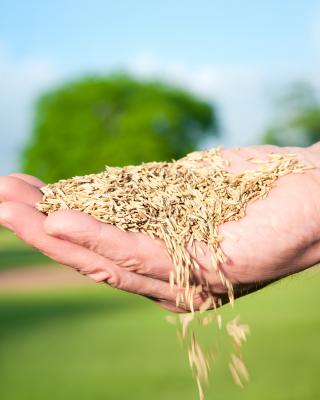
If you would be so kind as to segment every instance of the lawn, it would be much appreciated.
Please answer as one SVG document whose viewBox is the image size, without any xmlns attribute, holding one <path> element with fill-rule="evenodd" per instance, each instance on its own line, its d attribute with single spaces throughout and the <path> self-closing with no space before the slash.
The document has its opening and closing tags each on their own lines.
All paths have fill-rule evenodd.
<svg viewBox="0 0 320 400">
<path fill-rule="evenodd" d="M 164 321 L 165 312 L 159 309 L 148 300 L 122 293 L 97 285 L 96 287 L 70 290 L 41 291 L 34 293 L 0 295 L 0 400 L 64 400 L 147 399 L 158 400 L 173 399 L 196 400 L 196 392 L 185 357 L 176 340 L 174 328 Z M 251 382 L 243 390 L 235 386 L 227 370 L 225 354 L 229 350 L 223 333 L 212 330 L 211 338 L 216 344 L 217 362 L 213 369 L 212 380 L 207 399 L 224 400 L 297 400 L 317 400 L 320 396 L 320 381 L 318 375 L 320 368 L 320 348 L 318 339 L 320 331 L 320 279 L 319 270 L 314 269 L 290 278 L 236 302 L 236 309 L 231 311 L 229 305 L 222 310 L 224 318 L 240 313 L 243 320 L 250 324 L 252 333 L 245 347 L 245 356 L 251 375 Z"/>
</svg>

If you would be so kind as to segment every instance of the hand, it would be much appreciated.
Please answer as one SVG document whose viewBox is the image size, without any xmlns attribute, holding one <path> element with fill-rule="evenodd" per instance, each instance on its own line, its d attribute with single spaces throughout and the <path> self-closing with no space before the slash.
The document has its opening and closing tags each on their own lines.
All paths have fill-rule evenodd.
<svg viewBox="0 0 320 400">
<path fill-rule="evenodd" d="M 171 290 L 167 279 L 173 266 L 162 241 L 150 239 L 147 235 L 121 231 L 116 227 L 96 221 L 90 216 L 74 211 L 60 211 L 47 217 L 35 210 L 33 205 L 42 198 L 39 187 L 45 185 L 35 178 L 20 174 L 0 178 L 0 198 L 3 202 L 0 206 L 0 223 L 15 231 L 18 236 L 53 259 L 63 264 L 69 265 L 98 282 L 104 281 L 114 287 L 146 296 L 153 299 L 166 308 L 172 311 L 181 311 L 185 309 L 174 307 L 177 289 Z M 240 295 L 281 277 L 301 270 L 315 264 L 320 258 L 319 228 L 320 216 L 318 203 L 320 178 L 319 170 L 315 169 L 302 174 L 293 174 L 280 178 L 277 185 L 266 199 L 251 203 L 248 207 L 246 217 L 236 222 L 229 222 L 220 227 L 220 233 L 226 237 L 220 245 L 229 260 L 222 267 L 225 273 L 234 285 L 236 295 Z M 279 148 L 272 146 L 258 146 L 238 150 L 228 149 L 223 151 L 223 156 L 231 162 L 230 168 L 233 172 L 256 167 L 245 160 L 251 157 L 263 159 L 270 151 L 296 153 L 301 161 L 308 165 L 317 163 L 319 159 L 317 146 L 306 149 L 294 148 Z M 213 294 L 226 299 L 226 291 L 216 274 L 205 270 L 209 266 L 210 255 L 205 248 L 205 254 L 197 257 L 199 264 L 204 267 L 198 279 L 208 279 Z M 205 299 L 199 294 L 194 300 L 197 309 Z"/>
<path fill-rule="evenodd" d="M 153 240 L 144 234 L 126 233 L 113 226 L 100 223 L 87 215 L 74 211 L 59 212 L 47 217 L 34 208 L 35 204 L 43 198 L 39 188 L 45 184 L 33 176 L 22 174 L 13 174 L 6 177 L 0 177 L 0 224 L 14 232 L 21 239 L 55 261 L 72 267 L 76 270 L 98 282 L 104 282 L 113 287 L 145 296 L 153 299 L 165 308 L 174 311 L 184 311 L 174 306 L 176 293 L 170 289 L 169 283 L 165 279 L 172 267 L 171 261 L 166 251 L 164 244 L 159 240 Z M 70 240 L 71 236 L 75 238 L 74 243 Z"/>
</svg>

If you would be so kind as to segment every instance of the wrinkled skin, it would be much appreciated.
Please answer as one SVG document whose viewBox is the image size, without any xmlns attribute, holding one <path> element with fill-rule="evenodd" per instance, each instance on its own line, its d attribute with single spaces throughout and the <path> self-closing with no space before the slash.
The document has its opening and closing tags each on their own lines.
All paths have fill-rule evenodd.
<svg viewBox="0 0 320 400">
<path fill-rule="evenodd" d="M 170 310 L 180 312 L 188 308 L 182 305 L 175 307 L 176 289 L 169 289 L 169 274 L 173 266 L 162 241 L 153 239 L 142 233 L 123 232 L 114 226 L 99 222 L 85 214 L 70 210 L 56 212 L 47 217 L 34 208 L 35 203 L 43 197 L 39 188 L 45 184 L 36 178 L 25 174 L 14 174 L 0 179 L 0 224 L 15 232 L 18 237 L 59 263 L 67 265 L 98 282 L 103 282 L 116 288 L 148 297 Z M 246 216 L 237 222 L 228 222 L 220 227 L 220 232 L 224 238 L 221 243 L 221 247 L 228 260 L 221 267 L 234 286 L 236 296 L 252 291 L 284 276 L 298 272 L 317 263 L 320 259 L 320 144 L 307 148 L 280 148 L 273 146 L 259 146 L 237 149 L 226 149 L 222 151 L 223 157 L 230 161 L 229 171 L 235 172 L 258 167 L 246 160 L 251 157 L 265 160 L 267 153 L 295 153 L 303 164 L 319 167 L 300 174 L 291 174 L 280 178 L 266 199 L 251 202 L 248 206 Z M 202 268 L 197 277 L 201 281 L 208 280 L 212 294 L 226 299 L 226 291 L 216 273 L 208 271 L 210 256 L 204 244 L 198 243 L 205 252 L 197 252 L 197 260 Z M 195 298 L 196 309 L 204 302 L 204 297 L 200 295 Z"/>
</svg>

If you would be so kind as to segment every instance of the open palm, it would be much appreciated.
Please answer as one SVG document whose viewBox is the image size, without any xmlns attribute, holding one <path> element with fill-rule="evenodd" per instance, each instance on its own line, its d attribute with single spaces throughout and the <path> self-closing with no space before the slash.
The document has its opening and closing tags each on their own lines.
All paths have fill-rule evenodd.
<svg viewBox="0 0 320 400">
<path fill-rule="evenodd" d="M 139 294 L 153 299 L 164 307 L 173 311 L 184 311 L 183 307 L 178 308 L 174 305 L 178 288 L 171 289 L 168 281 L 173 265 L 162 241 L 153 239 L 142 233 L 123 232 L 114 226 L 99 222 L 86 214 L 69 210 L 56 212 L 47 217 L 36 210 L 33 206 L 43 197 L 39 189 L 44 184 L 36 178 L 22 174 L 15 174 L 0 178 L 0 223 L 13 231 L 23 240 L 58 262 L 70 266 L 98 282 L 104 282 L 116 288 Z M 234 285 L 236 295 L 240 295 L 289 274 L 297 272 L 317 263 L 320 257 L 320 206 L 319 202 L 320 182 L 320 170 L 316 168 L 301 174 L 290 174 L 279 179 L 267 198 L 250 203 L 247 209 L 247 216 L 236 222 L 228 222 L 220 227 L 220 232 L 224 238 L 220 244 L 227 258 L 227 262 L 221 266 L 224 272 Z M 223 157 L 230 161 L 230 170 L 234 172 L 256 167 L 247 160 L 251 158 L 265 159 L 268 153 L 295 153 L 302 162 L 308 165 L 320 164 L 317 145 L 307 149 L 295 148 L 280 148 L 272 146 L 258 146 L 246 148 L 222 150 Z M 226 291 L 217 274 L 208 270 L 210 255 L 203 243 L 197 243 L 204 251 L 198 253 L 197 260 L 202 268 L 199 274 L 199 279 L 209 281 L 212 294 L 226 298 Z M 205 298 L 200 294 L 195 299 L 196 308 L 200 306 Z"/>
</svg>

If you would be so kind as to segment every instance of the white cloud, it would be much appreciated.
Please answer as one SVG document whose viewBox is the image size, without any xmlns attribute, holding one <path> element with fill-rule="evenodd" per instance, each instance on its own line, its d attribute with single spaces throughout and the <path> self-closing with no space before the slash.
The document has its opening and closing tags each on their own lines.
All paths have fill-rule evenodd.
<svg viewBox="0 0 320 400">
<path fill-rule="evenodd" d="M 52 65 L 45 60 L 34 58 L 29 58 L 21 60 L 15 60 L 9 55 L 4 46 L 0 45 L 0 132 L 1 142 L 0 165 L 0 174 L 6 174 L 18 168 L 18 163 L 19 153 L 29 131 L 32 117 L 32 109 L 33 103 L 39 94 L 57 80 L 57 73 Z"/>
</svg>

